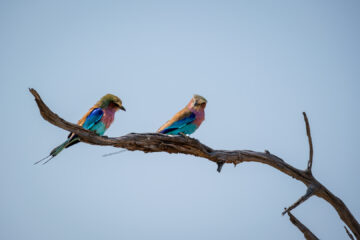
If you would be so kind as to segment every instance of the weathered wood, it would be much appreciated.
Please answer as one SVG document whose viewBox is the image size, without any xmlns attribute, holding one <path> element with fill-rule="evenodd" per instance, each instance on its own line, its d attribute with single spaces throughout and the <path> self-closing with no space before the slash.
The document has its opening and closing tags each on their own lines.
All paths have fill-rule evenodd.
<svg viewBox="0 0 360 240">
<path fill-rule="evenodd" d="M 283 215 L 284 215 L 294 209 L 302 203 L 306 201 L 308 199 L 313 195 L 314 195 L 319 188 L 319 185 L 316 185 L 310 184 L 307 189 L 306 193 L 301 197 L 292 205 L 288 208 L 286 208 L 282 214 Z"/>
<path fill-rule="evenodd" d="M 319 238 L 317 238 L 315 234 L 314 234 L 303 224 L 293 215 L 289 212 L 287 212 L 288 215 L 290 220 L 304 235 L 305 239 L 310 240 L 319 240 Z"/>
<path fill-rule="evenodd" d="M 347 228 L 348 227 L 344 226 L 346 232 L 351 240 L 354 240 L 354 238 Z"/>
<path fill-rule="evenodd" d="M 308 162 L 307 171 L 311 174 L 312 174 L 312 170 L 313 156 L 313 147 L 311 134 L 309 122 L 307 116 L 305 112 L 303 112 L 304 119 L 306 127 L 306 132 L 308 137 L 309 147 L 309 158 Z"/>
<path fill-rule="evenodd" d="M 291 222 L 303 233 L 306 240 L 319 240 L 319 238 L 318 238 L 303 224 L 293 215 L 292 216 L 291 212 L 287 212 L 287 213 L 289 216 Z"/>
<path fill-rule="evenodd" d="M 39 94 L 33 89 L 29 89 L 34 97 L 43 118 L 50 123 L 67 131 L 76 133 L 82 142 L 95 145 L 110 146 L 126 149 L 130 151 L 142 151 L 146 153 L 153 152 L 182 153 L 204 158 L 219 164 L 227 163 L 231 163 L 236 165 L 243 162 L 256 162 L 268 165 L 302 182 L 309 188 L 309 186 L 316 186 L 316 190 L 313 194 L 323 199 L 332 205 L 337 212 L 339 216 L 352 231 L 356 239 L 360 240 L 360 225 L 346 206 L 339 198 L 334 195 L 324 186 L 314 178 L 311 172 L 312 158 L 311 152 L 307 170 L 301 170 L 290 165 L 280 158 L 266 150 L 263 152 L 259 152 L 248 150 L 236 150 L 232 151 L 226 150 L 215 150 L 203 144 L 196 139 L 188 137 L 178 136 L 171 136 L 158 133 L 132 133 L 119 137 L 114 138 L 112 137 L 100 136 L 77 125 L 66 121 L 51 111 L 42 100 Z M 307 125 L 309 144 L 311 139 L 307 118 L 306 116 L 305 121 Z M 312 152 L 312 142 L 310 148 Z"/>
</svg>

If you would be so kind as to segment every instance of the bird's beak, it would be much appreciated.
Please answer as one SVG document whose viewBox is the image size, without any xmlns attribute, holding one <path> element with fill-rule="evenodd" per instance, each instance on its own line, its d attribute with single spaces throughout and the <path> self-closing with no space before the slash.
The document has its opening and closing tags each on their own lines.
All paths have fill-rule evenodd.
<svg viewBox="0 0 360 240">
<path fill-rule="evenodd" d="M 123 106 L 119 106 L 120 109 L 124 111 L 126 111 L 125 107 Z"/>
</svg>

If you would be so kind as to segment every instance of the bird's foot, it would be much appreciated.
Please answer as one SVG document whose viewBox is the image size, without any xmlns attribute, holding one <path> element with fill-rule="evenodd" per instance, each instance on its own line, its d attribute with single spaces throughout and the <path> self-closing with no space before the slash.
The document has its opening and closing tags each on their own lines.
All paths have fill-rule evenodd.
<svg viewBox="0 0 360 240">
<path fill-rule="evenodd" d="M 181 132 L 178 134 L 180 135 L 188 139 L 190 139 L 188 138 L 190 137 L 185 134 Z"/>
</svg>

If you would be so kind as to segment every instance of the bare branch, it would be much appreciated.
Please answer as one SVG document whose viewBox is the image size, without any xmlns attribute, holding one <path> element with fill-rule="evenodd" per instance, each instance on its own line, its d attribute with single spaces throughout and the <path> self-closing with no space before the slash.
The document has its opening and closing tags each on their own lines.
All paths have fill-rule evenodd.
<svg viewBox="0 0 360 240">
<path fill-rule="evenodd" d="M 304 202 L 314 194 L 318 187 L 312 184 L 310 185 L 309 185 L 305 194 L 300 198 L 292 205 L 288 208 L 285 208 L 285 211 L 281 214 L 284 215 L 292 210 L 298 206 L 302 203 Z"/>
<path fill-rule="evenodd" d="M 304 225 L 293 215 L 292 216 L 291 212 L 287 212 L 288 215 L 291 222 L 303 233 L 305 238 L 308 240 L 318 240 L 318 238 Z"/>
<path fill-rule="evenodd" d="M 288 208 L 285 208 L 285 211 L 281 214 L 283 215 L 290 212 L 292 210 L 298 206 L 312 196 L 319 187 L 313 183 L 309 185 L 308 186 L 306 193 L 300 198 L 292 205 Z M 309 159 L 307 168 L 306 172 L 311 176 L 312 176 L 311 167 L 312 169 L 313 153 L 313 148 L 311 135 L 309 122 L 307 116 L 305 112 L 303 112 L 304 119 L 306 126 L 306 130 L 308 138 L 310 151 L 309 155 Z"/>
<path fill-rule="evenodd" d="M 306 126 L 306 130 L 308 138 L 309 146 L 309 159 L 307 169 L 307 171 L 311 174 L 312 169 L 313 155 L 313 147 L 311 134 L 309 122 L 307 116 L 305 112 L 303 112 L 304 119 Z"/>
<path fill-rule="evenodd" d="M 217 173 L 218 171 L 220 173 L 225 162 L 217 162 L 217 167 L 218 165 L 217 169 Z"/>
<path fill-rule="evenodd" d="M 349 231 L 345 225 L 344 227 L 346 232 L 351 240 L 354 240 L 354 237 L 353 236 Z"/>
<path fill-rule="evenodd" d="M 146 153 L 151 152 L 163 152 L 189 154 L 197 157 L 201 157 L 217 163 L 231 163 L 235 165 L 244 162 L 256 162 L 268 165 L 302 182 L 307 186 L 313 185 L 318 187 L 314 194 L 331 204 L 337 212 L 339 216 L 351 230 L 357 239 L 360 239 L 360 225 L 343 202 L 320 183 L 310 174 L 306 171 L 298 169 L 290 165 L 280 158 L 268 152 L 258 152 L 247 150 L 236 150 L 232 151 L 224 150 L 215 150 L 203 144 L 199 141 L 193 138 L 185 138 L 181 136 L 172 136 L 156 133 L 145 133 L 141 134 L 133 133 L 123 136 L 115 138 L 100 136 L 79 126 L 66 121 L 51 111 L 45 104 L 38 93 L 33 89 L 29 89 L 34 97 L 43 118 L 47 121 L 56 126 L 68 131 L 73 132 L 78 135 L 81 141 L 87 143 L 95 145 L 110 146 L 126 149 L 132 151 L 138 150 Z"/>
</svg>

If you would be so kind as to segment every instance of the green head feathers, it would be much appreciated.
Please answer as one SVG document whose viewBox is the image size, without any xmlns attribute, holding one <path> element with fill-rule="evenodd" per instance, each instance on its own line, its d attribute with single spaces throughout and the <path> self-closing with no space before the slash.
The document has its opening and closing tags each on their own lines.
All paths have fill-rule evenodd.
<svg viewBox="0 0 360 240">
<path fill-rule="evenodd" d="M 122 102 L 120 98 L 112 94 L 107 94 L 101 98 L 97 103 L 97 105 L 101 108 L 105 108 L 111 103 L 112 103 L 117 107 L 125 111 L 125 109 L 122 104 Z"/>
<path fill-rule="evenodd" d="M 203 97 L 199 95 L 195 94 L 193 96 L 194 101 L 196 105 L 206 104 L 207 102 L 207 100 Z"/>
<path fill-rule="evenodd" d="M 192 99 L 190 101 L 188 105 L 188 107 L 195 109 L 197 111 L 198 111 L 205 108 L 207 103 L 207 100 L 203 97 L 199 95 L 195 94 L 194 94 Z"/>
</svg>

